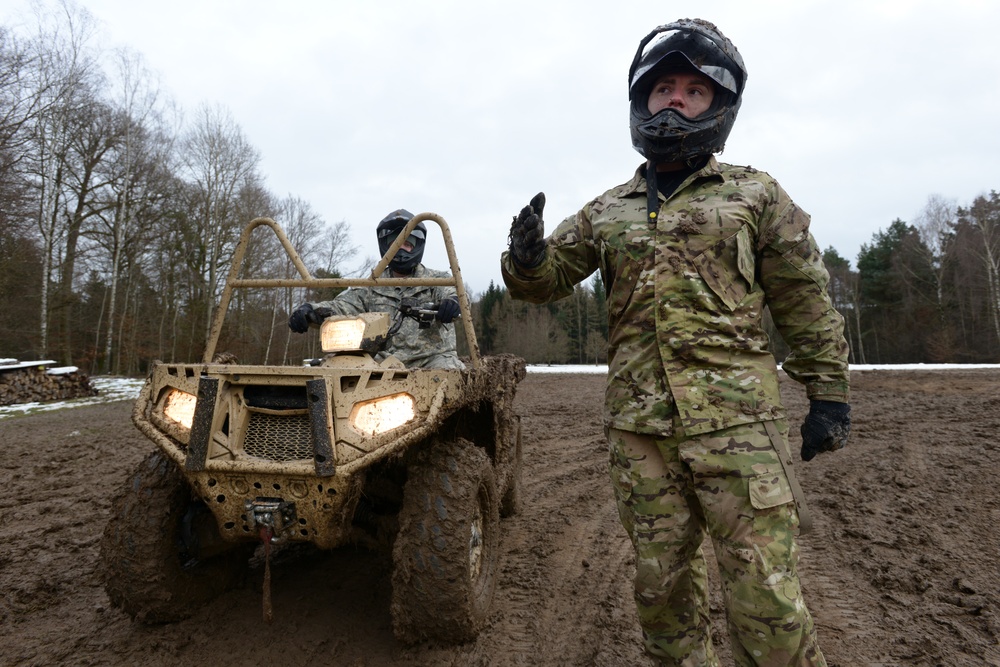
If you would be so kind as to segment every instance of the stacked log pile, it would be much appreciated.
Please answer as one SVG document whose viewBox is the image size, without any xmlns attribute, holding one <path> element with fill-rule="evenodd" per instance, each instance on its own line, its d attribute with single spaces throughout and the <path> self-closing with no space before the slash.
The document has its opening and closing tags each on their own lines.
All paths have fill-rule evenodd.
<svg viewBox="0 0 1000 667">
<path fill-rule="evenodd" d="M 36 362 L 18 363 L 14 360 L 2 359 L 0 365 L 0 406 L 28 402 L 42 402 L 92 396 L 96 396 L 98 392 L 92 385 L 88 376 L 74 367 L 62 368 L 46 368 L 54 362 Z"/>
</svg>

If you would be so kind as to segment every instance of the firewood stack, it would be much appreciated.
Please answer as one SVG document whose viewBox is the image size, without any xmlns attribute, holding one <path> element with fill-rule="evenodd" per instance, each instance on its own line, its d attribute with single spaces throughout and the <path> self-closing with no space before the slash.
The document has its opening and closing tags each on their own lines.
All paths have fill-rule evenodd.
<svg viewBox="0 0 1000 667">
<path fill-rule="evenodd" d="M 54 367 L 54 361 L 19 362 L 14 359 L 0 359 L 0 406 L 28 402 L 42 402 L 92 396 L 96 396 L 98 392 L 92 385 L 87 375 L 81 372 L 75 367 Z"/>
</svg>

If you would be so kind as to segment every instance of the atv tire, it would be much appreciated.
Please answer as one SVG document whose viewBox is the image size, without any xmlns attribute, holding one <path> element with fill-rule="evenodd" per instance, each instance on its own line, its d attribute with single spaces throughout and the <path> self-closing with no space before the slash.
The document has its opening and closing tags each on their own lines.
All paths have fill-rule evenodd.
<svg viewBox="0 0 1000 667">
<path fill-rule="evenodd" d="M 158 450 L 148 455 L 112 501 L 111 516 L 103 535 L 100 551 L 100 567 L 106 590 L 112 604 L 142 623 L 162 623 L 175 621 L 188 617 L 197 609 L 241 581 L 249 568 L 249 558 L 255 548 L 254 544 L 239 544 L 210 558 L 199 560 L 193 554 L 191 537 L 185 541 L 185 535 L 210 535 L 216 547 L 221 541 L 214 519 L 203 503 L 195 499 L 176 465 Z"/>
<path fill-rule="evenodd" d="M 499 524 L 499 500 L 492 463 L 485 452 L 468 441 L 460 439 L 453 442 L 440 442 L 426 452 L 410 467 L 399 518 L 400 528 L 394 544 L 391 608 L 394 632 L 400 643 L 411 644 L 430 638 L 450 645 L 475 639 L 485 623 L 492 605 L 498 574 Z"/>
</svg>

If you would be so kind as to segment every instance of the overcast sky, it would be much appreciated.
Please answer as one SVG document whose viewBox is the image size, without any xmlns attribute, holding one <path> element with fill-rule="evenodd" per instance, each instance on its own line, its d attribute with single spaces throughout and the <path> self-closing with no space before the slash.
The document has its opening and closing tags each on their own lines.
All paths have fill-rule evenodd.
<svg viewBox="0 0 1000 667">
<path fill-rule="evenodd" d="M 714 21 L 743 54 L 749 74 L 743 105 L 721 160 L 755 167 L 771 173 L 812 217 L 812 231 L 822 248 L 832 246 L 855 265 L 860 246 L 898 217 L 912 223 L 933 194 L 967 205 L 978 195 L 1000 189 L 1000 3 L 993 0 L 679 1 L 513 0 L 491 1 L 196 0 L 151 3 L 128 0 L 80 0 L 104 26 L 106 47 L 126 46 L 140 53 L 190 119 L 201 103 L 226 107 L 262 156 L 261 170 L 272 193 L 305 198 L 327 222 L 347 221 L 362 258 L 376 255 L 375 224 L 388 212 L 398 207 L 441 214 L 452 229 L 465 282 L 475 294 L 500 281 L 499 263 L 512 216 L 539 190 L 547 193 L 546 231 L 608 188 L 628 180 L 642 159 L 630 146 L 626 74 L 639 40 L 654 26 L 687 16 Z M 440 237 L 432 233 L 424 264 L 447 268 Z M 16 0 L 0 12 L 6 24 L 27 7 L 27 0 Z"/>
</svg>

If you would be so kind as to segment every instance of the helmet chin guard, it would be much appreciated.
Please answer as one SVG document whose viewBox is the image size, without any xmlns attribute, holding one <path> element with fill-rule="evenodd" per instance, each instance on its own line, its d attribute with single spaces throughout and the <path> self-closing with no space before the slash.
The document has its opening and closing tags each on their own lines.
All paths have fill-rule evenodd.
<svg viewBox="0 0 1000 667">
<path fill-rule="evenodd" d="M 747 74 L 742 58 L 735 46 L 711 23 L 698 19 L 684 19 L 656 28 L 641 41 L 629 71 L 630 127 L 634 149 L 652 162 L 685 162 L 722 151 L 740 107 Z M 715 95 L 711 108 L 696 118 L 688 118 L 673 108 L 668 108 L 651 115 L 648 109 L 648 99 L 652 86 L 660 75 L 677 70 L 697 71 L 711 79 L 715 87 Z"/>
</svg>

